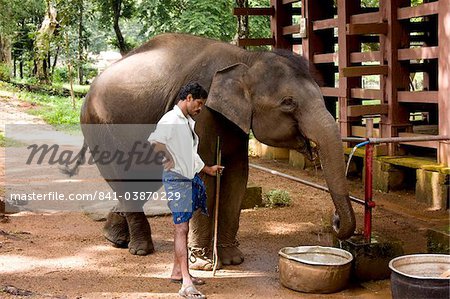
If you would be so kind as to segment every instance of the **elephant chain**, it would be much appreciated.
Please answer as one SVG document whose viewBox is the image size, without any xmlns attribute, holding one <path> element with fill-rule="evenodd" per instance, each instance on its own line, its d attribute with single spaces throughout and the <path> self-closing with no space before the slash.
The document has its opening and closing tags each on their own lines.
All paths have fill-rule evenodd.
<svg viewBox="0 0 450 299">
<path fill-rule="evenodd" d="M 197 262 L 197 258 L 200 258 L 204 260 L 208 261 L 212 263 L 212 259 L 207 256 L 210 251 L 211 250 L 205 247 L 202 248 L 198 247 L 191 247 L 189 248 L 190 252 L 189 261 L 193 263 Z M 241 244 L 236 240 L 231 243 L 227 244 L 219 244 L 218 247 L 223 248 L 237 247 Z"/>
<path fill-rule="evenodd" d="M 217 246 L 221 248 L 234 247 L 238 247 L 240 245 L 239 241 L 235 240 L 231 243 L 227 244 L 218 244 Z"/>
<path fill-rule="evenodd" d="M 197 258 L 200 258 L 209 262 L 212 263 L 212 261 L 207 255 L 210 249 L 206 248 L 190 247 L 189 249 L 190 251 L 189 260 L 191 263 L 195 263 L 197 260 Z"/>
</svg>

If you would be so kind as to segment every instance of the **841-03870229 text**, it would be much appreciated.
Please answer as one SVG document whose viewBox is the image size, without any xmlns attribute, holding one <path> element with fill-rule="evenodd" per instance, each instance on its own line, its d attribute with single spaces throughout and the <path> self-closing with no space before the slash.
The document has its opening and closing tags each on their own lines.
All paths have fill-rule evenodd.
<svg viewBox="0 0 450 299">
<path fill-rule="evenodd" d="M 97 191 L 90 193 L 74 193 L 66 194 L 58 192 L 36 193 L 37 192 L 29 193 L 11 193 L 8 200 L 15 201 L 64 201 L 66 200 L 71 201 L 97 201 L 95 200 L 104 201 L 116 200 L 139 201 L 159 200 L 166 201 L 179 200 L 182 195 L 178 192 L 129 192 L 119 193 L 111 191 Z"/>
</svg>

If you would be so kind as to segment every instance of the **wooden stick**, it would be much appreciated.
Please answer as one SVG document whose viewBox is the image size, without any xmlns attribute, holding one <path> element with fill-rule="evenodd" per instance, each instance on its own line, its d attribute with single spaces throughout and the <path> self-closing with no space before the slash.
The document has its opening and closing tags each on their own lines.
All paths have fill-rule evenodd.
<svg viewBox="0 0 450 299">
<path fill-rule="evenodd" d="M 213 269 L 213 276 L 215 276 L 216 268 L 217 270 L 218 260 L 217 240 L 218 238 L 218 218 L 219 206 L 220 186 L 220 182 L 221 174 L 219 170 L 218 170 L 216 174 L 216 187 L 215 202 L 214 225 L 214 235 L 213 256 L 213 260 L 214 264 Z M 216 163 L 217 165 L 221 165 L 221 157 L 220 142 L 220 138 L 218 135 L 217 139 L 216 148 Z"/>
</svg>

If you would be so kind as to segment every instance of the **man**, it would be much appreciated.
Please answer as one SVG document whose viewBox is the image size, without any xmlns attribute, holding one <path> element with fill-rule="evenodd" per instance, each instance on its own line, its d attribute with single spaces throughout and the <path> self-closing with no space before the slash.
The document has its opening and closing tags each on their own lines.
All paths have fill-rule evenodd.
<svg viewBox="0 0 450 299">
<path fill-rule="evenodd" d="M 207 92 L 197 83 L 189 83 L 180 90 L 178 97 L 178 102 L 171 111 L 167 112 L 158 123 L 156 130 L 149 136 L 149 141 L 155 144 L 155 150 L 165 152 L 163 180 L 169 207 L 172 212 L 175 229 L 174 242 L 174 264 L 170 281 L 183 283 L 179 292 L 181 296 L 188 298 L 207 298 L 193 286 L 206 283 L 200 279 L 189 275 L 187 242 L 189 227 L 189 222 L 195 210 L 201 209 L 202 213 L 207 214 L 205 185 L 197 174 L 203 172 L 212 176 L 222 172 L 224 167 L 216 165 L 212 166 L 206 166 L 197 152 L 199 139 L 194 130 L 195 122 L 192 117 L 200 113 L 207 98 Z"/>
</svg>

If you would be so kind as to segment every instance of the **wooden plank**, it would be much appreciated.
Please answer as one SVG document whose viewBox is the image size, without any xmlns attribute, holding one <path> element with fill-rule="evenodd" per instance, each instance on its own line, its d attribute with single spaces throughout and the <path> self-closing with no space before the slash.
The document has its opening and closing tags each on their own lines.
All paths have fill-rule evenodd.
<svg viewBox="0 0 450 299">
<path fill-rule="evenodd" d="M 423 47 L 419 48 L 401 49 L 398 50 L 398 59 L 401 60 L 405 60 L 426 59 L 437 59 L 439 54 L 439 48 L 440 47 L 437 46 L 433 47 Z"/>
<path fill-rule="evenodd" d="M 283 35 L 287 35 L 296 34 L 300 32 L 300 25 L 298 24 L 293 24 L 295 25 L 286 26 L 282 28 L 282 33 Z"/>
<path fill-rule="evenodd" d="M 398 95 L 398 102 L 409 103 L 433 103 L 437 104 L 438 102 L 438 91 L 423 91 L 415 92 L 403 91 L 399 91 L 397 97 Z"/>
<path fill-rule="evenodd" d="M 336 18 L 332 18 L 334 19 L 329 19 L 313 21 L 313 30 L 321 30 L 335 28 L 338 26 L 338 19 Z"/>
<path fill-rule="evenodd" d="M 348 106 L 348 116 L 351 117 L 356 117 L 360 116 L 369 115 L 388 114 L 388 105 L 386 104 L 381 104 L 377 105 L 358 105 Z"/>
<path fill-rule="evenodd" d="M 296 3 L 302 1 L 300 0 L 283 0 L 282 3 L 284 5 L 292 3 Z"/>
<path fill-rule="evenodd" d="M 325 54 L 318 54 L 314 55 L 313 62 L 313 63 L 317 64 L 322 63 L 327 63 L 338 62 L 338 53 L 329 53 Z"/>
<path fill-rule="evenodd" d="M 365 99 L 380 99 L 382 98 L 382 94 L 381 90 L 372 89 L 352 88 L 351 91 L 351 96 L 352 98 Z"/>
<path fill-rule="evenodd" d="M 387 34 L 388 26 L 389 25 L 385 22 L 381 22 L 383 23 L 378 23 L 356 24 L 347 24 L 347 34 L 352 35 L 358 35 L 377 34 L 383 34 L 383 35 Z"/>
<path fill-rule="evenodd" d="M 342 95 L 342 93 L 340 89 L 339 88 L 327 87 L 322 87 L 320 88 L 323 96 L 332 97 L 338 97 Z"/>
<path fill-rule="evenodd" d="M 438 149 L 439 143 L 438 141 L 421 141 L 419 142 L 400 142 L 400 144 L 407 145 L 417 146 L 422 147 Z M 429 135 L 413 133 L 403 132 L 398 133 L 399 137 L 423 137 L 432 136 L 434 135 Z"/>
<path fill-rule="evenodd" d="M 292 14 L 290 11 L 292 4 L 283 5 L 282 0 L 270 0 L 270 5 L 274 8 L 274 12 L 270 20 L 271 24 L 271 30 L 273 35 L 274 41 L 273 47 L 277 49 L 281 49 L 292 50 L 292 43 L 288 36 L 283 35 L 283 27 L 292 25 Z"/>
<path fill-rule="evenodd" d="M 351 63 L 356 63 L 374 61 L 380 61 L 380 51 L 374 51 L 370 52 L 359 52 L 351 53 L 350 55 L 350 59 Z"/>
<path fill-rule="evenodd" d="M 341 76 L 346 77 L 358 77 L 366 75 L 387 75 L 388 71 L 388 66 L 383 66 L 377 65 L 375 66 L 362 66 L 350 67 L 342 68 L 340 74 Z"/>
<path fill-rule="evenodd" d="M 361 6 L 359 2 L 360 1 L 337 0 L 338 24 L 339 72 L 348 67 L 352 66 L 350 59 L 350 53 L 355 52 L 361 52 L 361 47 L 360 36 L 350 36 L 346 34 L 346 25 L 352 23 L 351 20 L 352 16 L 361 12 Z M 351 99 L 350 92 L 351 88 L 356 88 L 361 87 L 361 77 L 345 77 L 341 75 L 339 77 L 339 87 L 342 91 L 343 95 L 338 98 L 339 104 L 339 121 L 341 136 L 351 136 L 351 127 L 354 120 L 347 115 L 348 110 L 347 108 L 352 101 Z"/>
<path fill-rule="evenodd" d="M 239 39 L 238 42 L 238 46 L 253 46 L 270 45 L 274 45 L 275 43 L 274 39 L 272 38 L 258 38 L 254 39 Z"/>
<path fill-rule="evenodd" d="M 257 16 L 272 16 L 274 13 L 274 8 L 272 7 L 268 8 L 234 8 L 233 13 L 234 15 L 239 16 L 246 16 L 250 15 Z"/>
<path fill-rule="evenodd" d="M 352 126 L 352 136 L 357 137 L 361 137 L 365 138 L 367 135 L 365 126 Z M 373 132 L 373 137 L 378 138 L 380 137 L 379 129 L 375 128 L 374 128 L 372 132 Z"/>
<path fill-rule="evenodd" d="M 400 20 L 429 15 L 438 14 L 438 7 L 439 1 L 434 2 L 426 3 L 413 7 L 404 7 L 398 8 L 398 19 Z M 449 1 L 447 0 L 439 0 L 442 1 Z"/>
<path fill-rule="evenodd" d="M 450 77 L 450 24 L 449 20 L 450 12 L 450 1 L 445 1 L 441 0 L 439 3 L 438 29 L 439 55 L 438 78 L 438 85 L 439 93 L 438 91 L 439 134 L 441 135 L 450 136 L 450 83 L 449 85 Z M 450 166 L 450 141 L 439 142 L 438 158 L 438 162 L 449 168 Z"/>
<path fill-rule="evenodd" d="M 379 12 L 371 12 L 373 13 L 356 14 L 351 16 L 350 19 L 350 23 L 353 24 L 362 24 L 373 23 L 377 23 L 381 21 L 381 17 Z"/>
</svg>

